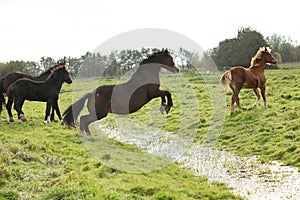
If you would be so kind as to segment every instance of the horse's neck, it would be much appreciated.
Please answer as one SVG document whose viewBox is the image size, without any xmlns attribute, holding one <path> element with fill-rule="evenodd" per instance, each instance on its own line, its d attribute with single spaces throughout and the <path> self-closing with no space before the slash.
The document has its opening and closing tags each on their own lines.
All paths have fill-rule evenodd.
<svg viewBox="0 0 300 200">
<path fill-rule="evenodd" d="M 250 68 L 251 70 L 256 71 L 264 72 L 266 64 L 263 60 L 259 59 L 259 60 L 257 59 L 255 60 L 254 61 L 251 67 Z"/>
<path fill-rule="evenodd" d="M 62 86 L 63 82 L 63 81 L 61 77 L 57 78 L 51 77 L 50 78 L 48 81 L 48 83 L 52 84 L 59 92 Z"/>
<path fill-rule="evenodd" d="M 154 83 L 159 84 L 160 82 L 159 77 L 159 73 L 160 67 L 154 66 L 147 66 L 143 65 L 145 66 L 140 66 L 135 73 L 134 73 L 129 81 L 130 82 L 143 83 L 145 84 L 150 83 Z"/>
<path fill-rule="evenodd" d="M 48 78 L 51 73 L 49 69 L 48 71 L 44 72 L 38 76 L 34 78 L 37 80 L 41 80 L 39 81 L 46 80 Z"/>
</svg>

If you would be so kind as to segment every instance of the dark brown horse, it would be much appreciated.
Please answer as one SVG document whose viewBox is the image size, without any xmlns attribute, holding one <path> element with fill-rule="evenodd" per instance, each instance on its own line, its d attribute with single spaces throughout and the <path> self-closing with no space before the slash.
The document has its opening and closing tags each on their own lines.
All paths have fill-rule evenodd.
<svg viewBox="0 0 300 200">
<path fill-rule="evenodd" d="M 90 131 L 88 127 L 90 123 L 103 118 L 107 116 L 108 113 L 123 114 L 121 115 L 128 114 L 135 112 L 147 103 L 154 98 L 161 97 L 165 111 L 168 113 L 173 105 L 170 91 L 159 90 L 160 85 L 159 72 L 162 67 L 175 73 L 179 72 L 179 68 L 175 64 L 168 50 L 163 50 L 153 54 L 141 62 L 136 72 L 132 76 L 130 80 L 122 84 L 101 86 L 89 93 L 67 108 L 63 115 L 64 117 L 63 122 L 69 126 L 74 126 L 75 122 L 84 106 L 86 99 L 88 99 L 87 107 L 89 112 L 89 114 L 80 117 L 80 131 L 84 132 L 88 135 L 91 135 Z M 168 101 L 166 105 L 165 97 L 167 97 Z"/>
<path fill-rule="evenodd" d="M 54 66 L 49 69 L 38 76 L 33 76 L 19 72 L 12 72 L 7 74 L 0 79 L 0 115 L 2 111 L 2 105 L 5 104 L 5 99 L 3 94 L 7 92 L 7 90 L 11 84 L 19 79 L 24 78 L 37 81 L 43 81 L 47 79 L 51 73 L 53 73 L 56 69 L 66 65 L 65 59 L 63 62 L 58 62 L 57 65 Z M 54 109 L 51 115 L 51 119 L 53 122 L 54 117 Z"/>
<path fill-rule="evenodd" d="M 65 82 L 71 85 L 72 81 L 66 68 L 64 64 L 54 69 L 46 81 L 36 81 L 25 78 L 20 79 L 16 81 L 10 85 L 7 91 L 8 101 L 6 106 L 8 113 L 9 117 L 9 121 L 14 121 L 11 110 L 13 102 L 14 104 L 14 108 L 18 114 L 19 122 L 23 122 L 27 120 L 26 119 L 22 110 L 23 105 L 25 100 L 47 102 L 44 123 L 50 122 L 50 111 L 52 106 L 56 110 L 58 117 L 62 119 L 59 109 L 58 104 L 58 98 L 61 87 L 64 82 Z"/>
<path fill-rule="evenodd" d="M 234 103 L 237 103 L 238 108 L 242 109 L 238 96 L 241 89 L 244 88 L 252 88 L 256 96 L 256 101 L 253 106 L 254 108 L 258 106 L 258 102 L 260 98 L 259 91 L 258 93 L 258 88 L 260 88 L 262 97 L 264 102 L 265 109 L 267 106 L 265 92 L 266 79 L 264 73 L 265 67 L 267 62 L 268 63 L 274 64 L 278 61 L 272 56 L 270 49 L 266 47 L 261 47 L 257 52 L 255 56 L 252 59 L 250 68 L 239 67 L 241 66 L 234 67 L 226 71 L 222 76 L 220 81 L 223 86 L 229 85 L 233 92 L 231 102 L 231 114 L 235 113 L 234 112 Z"/>
</svg>

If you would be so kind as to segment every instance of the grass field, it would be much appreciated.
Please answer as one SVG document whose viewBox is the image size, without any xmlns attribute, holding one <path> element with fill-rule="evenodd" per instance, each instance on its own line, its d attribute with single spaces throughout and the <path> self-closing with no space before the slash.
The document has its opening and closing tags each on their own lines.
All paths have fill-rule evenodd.
<svg viewBox="0 0 300 200">
<path fill-rule="evenodd" d="M 44 127 L 43 122 L 45 104 L 36 102 L 26 102 L 24 108 L 28 121 L 22 124 L 14 123 L 8 125 L 5 111 L 0 116 L 0 124 L 1 128 L 0 137 L 0 199 L 144 199 L 238 199 L 225 184 L 213 182 L 209 184 L 206 177 L 196 177 L 182 169 L 175 163 L 161 169 L 145 173 L 127 173 L 108 167 L 105 163 L 95 159 L 85 147 L 76 130 L 60 126 L 58 122 L 52 123 Z M 224 116 L 224 123 L 214 144 L 216 148 L 230 151 L 238 155 L 245 156 L 259 155 L 263 163 L 272 160 L 280 160 L 286 165 L 300 167 L 300 70 L 278 70 L 274 71 L 266 71 L 268 109 L 264 109 L 261 101 L 257 109 L 246 111 L 236 110 L 235 114 L 231 117 L 229 108 L 231 93 L 230 89 L 219 97 L 227 107 L 224 111 L 220 111 L 220 115 Z M 212 87 L 224 92 L 219 83 L 213 81 L 219 74 L 206 75 L 205 80 L 194 72 L 183 72 L 182 76 L 170 76 L 162 79 L 162 85 L 172 92 L 174 100 L 174 106 L 169 115 L 160 115 L 158 108 L 160 100 L 153 100 L 139 111 L 127 117 L 143 128 L 156 128 L 171 132 L 183 137 L 192 137 L 195 142 L 207 140 L 209 127 L 213 119 L 211 102 L 208 88 Z M 95 79 L 76 86 L 73 94 L 74 85 L 64 85 L 60 97 L 60 107 L 63 112 L 72 102 L 72 94 L 76 98 L 82 95 L 97 84 L 114 83 L 118 80 L 102 80 L 98 83 Z M 240 97 L 243 107 L 251 107 L 255 100 L 255 96 L 252 90 L 242 90 Z M 121 148 L 131 152 L 142 153 L 133 146 L 124 144 L 116 141 L 111 141 L 117 148 Z M 108 124 L 112 129 L 117 127 L 114 115 L 110 115 L 99 123 Z"/>
</svg>

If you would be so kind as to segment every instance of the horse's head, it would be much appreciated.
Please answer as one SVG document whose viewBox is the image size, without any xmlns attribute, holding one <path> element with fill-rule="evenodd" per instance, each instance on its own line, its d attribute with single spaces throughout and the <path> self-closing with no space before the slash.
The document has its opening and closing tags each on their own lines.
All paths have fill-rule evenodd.
<svg viewBox="0 0 300 200">
<path fill-rule="evenodd" d="M 72 83 L 72 81 L 69 75 L 69 73 L 67 69 L 67 66 L 65 65 L 61 65 L 54 70 L 56 71 L 51 72 L 54 74 L 51 76 L 56 77 L 61 77 L 61 79 L 62 81 L 67 83 L 70 84 Z"/>
<path fill-rule="evenodd" d="M 153 54 L 146 59 L 143 60 L 140 64 L 140 65 L 147 64 L 159 64 L 157 65 L 153 65 L 151 66 L 155 66 L 159 67 L 159 69 L 162 67 L 166 69 L 175 73 L 178 73 L 180 69 L 180 68 L 176 66 L 173 60 L 173 58 L 170 54 L 170 52 L 166 49 L 162 49 L 162 50 L 158 52 Z"/>
<path fill-rule="evenodd" d="M 63 68 L 67 69 L 67 65 L 65 61 L 63 62 L 56 62 L 58 63 L 54 66 L 50 68 L 50 70 L 51 74 L 52 74 L 58 70 L 62 68 Z"/>
<path fill-rule="evenodd" d="M 265 61 L 265 63 L 276 64 L 277 62 L 277 61 L 271 53 L 271 49 L 268 47 L 261 47 L 258 52 L 256 57 L 260 59 Z"/>
<path fill-rule="evenodd" d="M 168 70 L 173 72 L 174 73 L 178 73 L 180 69 L 178 66 L 176 66 L 173 60 L 173 58 L 170 54 L 170 52 L 166 49 L 162 49 L 162 51 L 158 52 L 159 56 L 161 59 L 161 64 L 163 64 L 163 68 L 167 69 Z"/>
</svg>

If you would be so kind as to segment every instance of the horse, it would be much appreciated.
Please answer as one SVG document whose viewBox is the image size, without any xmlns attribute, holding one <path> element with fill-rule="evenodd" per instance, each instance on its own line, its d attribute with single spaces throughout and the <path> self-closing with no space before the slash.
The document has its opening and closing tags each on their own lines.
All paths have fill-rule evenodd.
<svg viewBox="0 0 300 200">
<path fill-rule="evenodd" d="M 50 120 L 50 110 L 52 106 L 55 109 L 60 120 L 62 119 L 58 105 L 58 98 L 61 87 L 64 82 L 65 82 L 71 85 L 72 81 L 65 65 L 61 65 L 60 67 L 55 68 L 55 72 L 54 70 L 45 81 L 35 81 L 27 78 L 23 78 L 16 81 L 10 85 L 7 91 L 8 101 L 6 106 L 9 117 L 9 121 L 14 121 L 13 116 L 11 110 L 13 103 L 14 107 L 18 114 L 19 123 L 25 122 L 27 120 L 22 109 L 25 100 L 47 102 L 46 107 L 44 122 L 45 126 Z"/>
<path fill-rule="evenodd" d="M 127 82 L 114 85 L 104 85 L 99 87 L 83 96 L 82 98 L 68 107 L 63 114 L 63 121 L 68 127 L 75 126 L 75 122 L 84 106 L 86 100 L 88 99 L 87 107 L 89 112 L 89 114 L 80 117 L 80 132 L 87 135 L 91 135 L 89 128 L 89 124 L 95 121 L 100 120 L 105 117 L 110 113 L 124 115 L 134 113 L 154 98 L 161 97 L 162 102 L 161 106 L 167 114 L 168 114 L 173 104 L 171 94 L 168 90 L 159 90 L 160 85 L 159 72 L 162 67 L 174 73 L 178 73 L 180 68 L 175 65 L 172 57 L 167 49 L 166 50 L 162 49 L 162 50 L 152 54 L 142 61 L 136 71 Z M 167 104 L 165 98 L 165 97 L 167 97 Z"/>
<path fill-rule="evenodd" d="M 12 72 L 7 74 L 0 79 L 0 115 L 2 111 L 2 105 L 5 104 L 5 99 L 3 94 L 7 92 L 8 88 L 11 84 L 17 80 L 22 78 L 26 78 L 32 80 L 38 81 L 42 81 L 46 80 L 49 76 L 51 74 L 57 69 L 61 67 L 62 66 L 66 65 L 65 59 L 63 62 L 57 62 L 57 65 L 54 66 L 42 73 L 38 76 L 31 76 L 31 75 L 19 72 Z M 51 121 L 55 120 L 54 119 L 54 108 L 51 115 Z"/>
<path fill-rule="evenodd" d="M 260 95 L 258 89 L 260 88 L 261 93 L 264 103 L 264 107 L 267 108 L 267 105 L 265 93 L 266 79 L 264 73 L 265 67 L 267 63 L 276 64 L 276 60 L 271 53 L 271 49 L 267 47 L 260 47 L 256 54 L 251 61 L 251 65 L 248 69 L 241 66 L 237 66 L 229 69 L 230 70 L 225 71 L 221 77 L 220 82 L 223 86 L 229 85 L 232 90 L 231 107 L 231 116 L 234 112 L 234 103 L 236 103 L 239 109 L 242 109 L 238 96 L 241 89 L 244 88 L 252 88 L 256 96 L 256 100 L 252 108 L 256 108 L 260 99 Z"/>
</svg>

